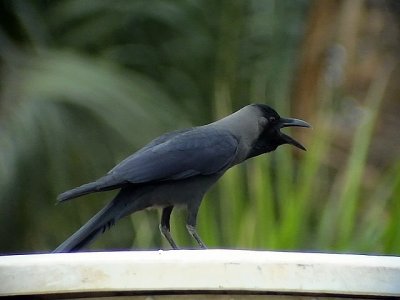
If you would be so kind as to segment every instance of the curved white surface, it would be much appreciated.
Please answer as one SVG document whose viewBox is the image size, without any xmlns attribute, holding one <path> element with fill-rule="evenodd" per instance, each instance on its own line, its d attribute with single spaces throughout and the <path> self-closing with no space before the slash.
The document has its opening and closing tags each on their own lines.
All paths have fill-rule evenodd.
<svg viewBox="0 0 400 300">
<path fill-rule="evenodd" d="M 400 296 L 400 257 L 355 255 L 280 252 L 229 250 L 173 250 L 167 251 L 92 252 L 79 253 L 0 256 L 0 296 L 11 295 L 34 295 L 96 292 L 157 292 L 164 291 L 179 292 L 192 290 L 201 291 L 226 291 L 264 293 L 301 293 L 341 295 L 377 296 Z"/>
</svg>

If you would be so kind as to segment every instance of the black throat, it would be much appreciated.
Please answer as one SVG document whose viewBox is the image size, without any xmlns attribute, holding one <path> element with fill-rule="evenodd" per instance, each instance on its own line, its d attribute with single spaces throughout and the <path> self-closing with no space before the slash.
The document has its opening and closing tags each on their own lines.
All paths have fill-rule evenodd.
<svg viewBox="0 0 400 300">
<path fill-rule="evenodd" d="M 263 132 L 253 144 L 252 147 L 247 156 L 247 159 L 253 157 L 266 153 L 273 151 L 280 145 L 282 144 L 274 131 L 275 130 L 267 130 Z"/>
</svg>

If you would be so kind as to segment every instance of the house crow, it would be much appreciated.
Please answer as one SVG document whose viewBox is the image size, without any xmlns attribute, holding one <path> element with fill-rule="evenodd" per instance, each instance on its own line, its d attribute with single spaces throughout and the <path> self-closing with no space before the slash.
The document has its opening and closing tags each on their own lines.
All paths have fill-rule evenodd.
<svg viewBox="0 0 400 300">
<path fill-rule="evenodd" d="M 115 198 L 75 233 L 57 248 L 53 252 L 69 252 L 79 250 L 120 219 L 135 212 L 148 208 L 155 207 L 162 207 L 162 213 L 160 227 L 161 232 L 173 249 L 178 248 L 170 233 L 170 216 L 174 206 L 185 206 L 188 212 L 186 224 L 187 230 L 197 242 L 201 248 L 207 248 L 196 231 L 196 218 L 200 204 L 205 193 L 228 169 L 252 157 L 275 150 L 279 145 L 290 144 L 304 150 L 304 146 L 289 136 L 281 132 L 280 128 L 292 126 L 311 127 L 305 121 L 289 118 L 283 118 L 272 108 L 263 104 L 251 104 L 224 118 L 206 125 L 167 133 L 155 139 L 138 151 L 121 162 L 104 176 L 95 181 L 62 193 L 58 197 L 58 201 L 64 201 L 91 193 L 119 189 L 118 193 Z"/>
</svg>

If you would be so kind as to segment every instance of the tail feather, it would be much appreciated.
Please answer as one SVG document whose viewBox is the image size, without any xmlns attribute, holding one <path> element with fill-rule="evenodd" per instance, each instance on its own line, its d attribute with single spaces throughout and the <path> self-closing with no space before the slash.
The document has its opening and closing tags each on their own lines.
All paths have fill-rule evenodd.
<svg viewBox="0 0 400 300">
<path fill-rule="evenodd" d="M 79 197 L 80 196 L 99 191 L 98 184 L 97 182 L 91 182 L 67 191 L 61 194 L 56 199 L 60 202 L 68 200 Z"/>
<path fill-rule="evenodd" d="M 57 253 L 78 251 L 80 249 L 91 242 L 96 236 L 102 233 L 107 229 L 113 225 L 117 219 L 119 214 L 118 208 L 114 201 L 112 201 L 100 211 L 93 217 L 83 226 L 76 232 L 53 251 L 53 253 Z"/>
</svg>

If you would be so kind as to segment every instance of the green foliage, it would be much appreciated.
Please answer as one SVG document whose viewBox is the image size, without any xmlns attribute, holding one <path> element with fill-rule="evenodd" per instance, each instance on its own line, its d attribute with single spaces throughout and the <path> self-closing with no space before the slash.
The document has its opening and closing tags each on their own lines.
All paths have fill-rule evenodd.
<svg viewBox="0 0 400 300">
<path fill-rule="evenodd" d="M 0 33 L 1 77 L 0 144 L 0 235 L 2 252 L 46 251 L 55 247 L 93 215 L 103 205 L 96 198 L 108 201 L 114 192 L 90 196 L 54 207 L 56 195 L 69 188 L 95 179 L 152 138 L 168 130 L 205 123 L 222 116 L 250 102 L 268 103 L 287 117 L 297 100 L 291 94 L 309 1 L 300 0 L 240 1 L 138 1 L 66 0 L 50 2 L 49 1 L 12 1 L 4 6 L 2 29 Z M 314 118 L 313 129 L 305 132 L 307 152 L 301 153 L 289 146 L 283 146 L 272 154 L 256 158 L 229 171 L 207 195 L 200 209 L 198 223 L 199 233 L 210 247 L 391 253 L 399 255 L 400 203 L 400 160 L 394 161 L 392 166 L 375 176 L 372 190 L 363 183 L 368 174 L 367 159 L 386 86 L 391 73 L 385 68 L 370 87 L 362 109 L 363 113 L 354 132 L 347 162 L 336 173 L 326 163 L 333 148 L 335 118 L 338 112 L 333 104 L 340 90 L 322 83 L 320 99 L 322 103 Z M 151 248 L 168 247 L 158 232 L 159 212 L 139 212 L 122 221 L 94 243 L 93 248 Z M 172 232 L 180 245 L 194 246 L 185 229 L 185 211 L 174 211 L 172 218 Z"/>
</svg>

